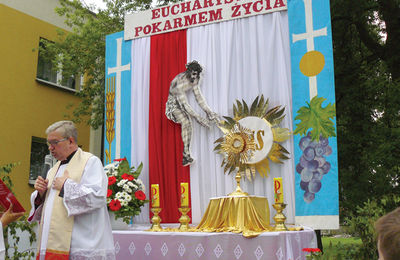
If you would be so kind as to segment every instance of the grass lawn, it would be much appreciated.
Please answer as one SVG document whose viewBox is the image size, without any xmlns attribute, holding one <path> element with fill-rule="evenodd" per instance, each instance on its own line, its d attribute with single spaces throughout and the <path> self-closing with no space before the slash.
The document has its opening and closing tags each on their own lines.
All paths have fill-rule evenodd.
<svg viewBox="0 0 400 260">
<path fill-rule="evenodd" d="M 328 237 L 324 236 L 322 237 L 323 249 L 325 254 L 331 256 L 336 254 L 334 253 L 338 250 L 336 247 L 338 244 L 350 246 L 353 245 L 360 245 L 362 242 L 360 238 L 348 237 L 350 238 L 342 237 Z"/>
</svg>

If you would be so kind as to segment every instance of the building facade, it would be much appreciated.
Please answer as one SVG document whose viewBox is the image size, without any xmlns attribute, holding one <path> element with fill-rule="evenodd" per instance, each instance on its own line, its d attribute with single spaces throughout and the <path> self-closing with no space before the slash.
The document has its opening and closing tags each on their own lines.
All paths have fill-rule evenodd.
<svg viewBox="0 0 400 260">
<path fill-rule="evenodd" d="M 58 16 L 54 10 L 58 4 L 58 0 L 0 0 L 0 47 L 1 51 L 0 76 L 1 101 L 0 106 L 0 165 L 11 163 L 18 163 L 11 173 L 11 178 L 14 184 L 13 191 L 28 212 L 30 207 L 29 201 L 34 181 L 38 175 L 44 175 L 44 158 L 48 153 L 45 130 L 53 122 L 67 119 L 72 110 L 66 107 L 79 104 L 80 100 L 75 94 L 80 89 L 81 77 L 63 79 L 60 73 L 51 71 L 51 64 L 47 63 L 39 58 L 39 45 L 41 40 L 57 41 L 57 29 L 69 30 L 63 23 L 63 18 Z M 91 129 L 85 123 L 77 125 L 79 131 L 78 144 L 85 150 L 99 155 L 101 145 L 94 140 L 96 134 L 91 134 Z"/>
</svg>

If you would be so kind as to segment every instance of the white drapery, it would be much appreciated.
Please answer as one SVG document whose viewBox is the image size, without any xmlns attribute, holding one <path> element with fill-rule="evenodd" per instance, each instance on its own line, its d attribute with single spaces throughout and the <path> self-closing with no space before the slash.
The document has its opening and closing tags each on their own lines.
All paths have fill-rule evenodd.
<svg viewBox="0 0 400 260">
<path fill-rule="evenodd" d="M 287 11 L 278 12 L 203 26 L 195 27 L 187 30 L 187 61 L 197 60 L 203 67 L 204 77 L 201 89 L 211 109 L 222 116 L 232 116 L 232 107 L 236 99 L 244 100 L 249 106 L 257 96 L 262 94 L 269 99 L 269 108 L 279 105 L 285 107 L 285 119 L 280 126 L 292 130 L 292 125 L 289 35 Z M 222 136 L 221 131 L 215 126 L 207 129 L 194 122 L 191 149 L 195 163 L 190 166 L 191 195 L 192 205 L 192 223 L 198 223 L 206 209 L 210 198 L 225 195 L 233 191 L 236 186 L 234 174 L 225 175 L 221 166 L 221 156 L 213 152 L 215 140 Z M 136 165 L 143 161 L 144 167 L 140 177 L 148 189 L 148 130 L 149 78 L 153 75 L 149 75 L 150 37 L 132 40 L 132 145 L 131 162 Z M 242 181 L 242 188 L 250 194 L 267 197 L 270 204 L 273 204 L 273 177 L 283 177 L 284 199 L 287 206 L 286 211 L 287 223 L 294 223 L 294 185 L 293 138 L 281 144 L 290 152 L 291 159 L 286 161 L 281 165 L 270 163 L 271 172 L 267 178 L 261 178 L 257 173 L 254 182 Z M 149 221 L 148 205 L 135 220 L 143 224 Z M 204 115 L 190 93 L 189 102 L 195 110 Z M 275 211 L 271 208 L 271 219 L 274 215 Z"/>
</svg>

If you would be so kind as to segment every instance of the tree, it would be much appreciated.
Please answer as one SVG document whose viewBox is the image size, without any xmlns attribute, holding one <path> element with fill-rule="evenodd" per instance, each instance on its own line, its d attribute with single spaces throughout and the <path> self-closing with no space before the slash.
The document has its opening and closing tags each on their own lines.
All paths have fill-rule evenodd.
<svg viewBox="0 0 400 260">
<path fill-rule="evenodd" d="M 340 184 L 340 204 L 344 214 L 353 213 L 357 205 L 362 205 L 367 199 L 379 198 L 386 194 L 399 192 L 400 146 L 400 131 L 399 127 L 400 109 L 400 47 L 398 43 L 400 39 L 400 8 L 398 0 L 367 0 L 361 1 L 331 0 L 331 6 L 333 41 L 334 47 L 337 117 L 338 145 Z"/>
<path fill-rule="evenodd" d="M 122 31 L 124 26 L 124 14 L 131 12 L 150 8 L 151 0 L 138 0 L 134 1 L 126 0 L 104 0 L 108 8 L 94 13 L 95 6 L 88 6 L 78 0 L 60 0 L 60 7 L 56 8 L 56 12 L 61 16 L 65 17 L 65 23 L 72 28 L 72 32 L 66 32 L 62 30 L 58 30 L 59 39 L 55 42 L 45 42 L 45 49 L 41 50 L 44 56 L 52 58 L 53 64 L 58 64 L 57 70 L 62 70 L 64 76 L 68 78 L 73 75 L 85 75 L 85 81 L 82 90 L 76 94 L 81 97 L 82 102 L 77 107 L 73 107 L 73 119 L 78 122 L 84 119 L 93 127 L 97 128 L 103 124 L 104 103 L 105 61 L 105 39 L 106 35 Z"/>
</svg>

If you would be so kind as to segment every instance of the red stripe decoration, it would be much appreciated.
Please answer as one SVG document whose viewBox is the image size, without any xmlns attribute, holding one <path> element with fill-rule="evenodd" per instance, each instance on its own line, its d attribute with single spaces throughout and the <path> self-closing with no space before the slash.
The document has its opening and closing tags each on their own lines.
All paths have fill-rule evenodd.
<svg viewBox="0 0 400 260">
<path fill-rule="evenodd" d="M 149 180 L 150 184 L 159 184 L 160 198 L 160 206 L 163 210 L 159 213 L 163 223 L 177 223 L 180 216 L 178 209 L 180 206 L 180 182 L 186 182 L 190 184 L 190 167 L 182 167 L 182 158 L 183 144 L 181 136 L 181 126 L 167 119 L 165 115 L 165 107 L 168 97 L 170 84 L 174 77 L 180 73 L 186 70 L 185 65 L 187 61 L 186 30 L 157 35 L 151 37 L 150 64 L 149 116 Z"/>
<path fill-rule="evenodd" d="M 54 250 L 46 250 L 45 259 L 52 260 L 68 260 L 69 258 L 69 252 L 65 252 Z M 40 256 L 40 255 L 38 252 L 37 257 L 38 260 Z"/>
</svg>

